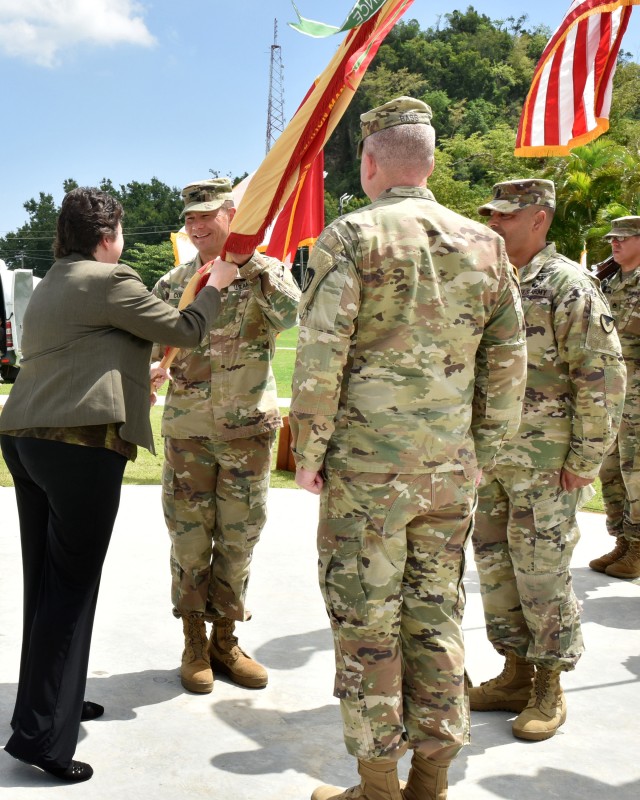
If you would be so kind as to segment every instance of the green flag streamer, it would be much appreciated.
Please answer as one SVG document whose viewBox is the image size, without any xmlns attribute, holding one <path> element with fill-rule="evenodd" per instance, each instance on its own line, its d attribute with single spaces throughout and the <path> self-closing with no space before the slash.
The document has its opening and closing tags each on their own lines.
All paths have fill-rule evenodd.
<svg viewBox="0 0 640 800">
<path fill-rule="evenodd" d="M 302 33 L 317 38 L 322 38 L 350 30 L 362 24 L 370 19 L 380 8 L 384 4 L 385 0 L 358 0 L 349 13 L 348 17 L 340 28 L 305 18 L 301 16 L 293 1 L 292 4 L 299 21 L 298 23 L 288 23 L 289 26 Z"/>
</svg>

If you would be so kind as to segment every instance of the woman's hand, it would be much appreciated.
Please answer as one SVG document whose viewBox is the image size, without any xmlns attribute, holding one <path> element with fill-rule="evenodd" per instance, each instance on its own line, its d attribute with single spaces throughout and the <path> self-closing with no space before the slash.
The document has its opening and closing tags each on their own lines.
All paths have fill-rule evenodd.
<svg viewBox="0 0 640 800">
<path fill-rule="evenodd" d="M 211 266 L 208 280 L 205 286 L 211 286 L 219 290 L 219 291 L 229 286 L 238 276 L 238 269 L 235 263 L 224 261 L 217 257 L 214 261 L 209 262 Z"/>
</svg>

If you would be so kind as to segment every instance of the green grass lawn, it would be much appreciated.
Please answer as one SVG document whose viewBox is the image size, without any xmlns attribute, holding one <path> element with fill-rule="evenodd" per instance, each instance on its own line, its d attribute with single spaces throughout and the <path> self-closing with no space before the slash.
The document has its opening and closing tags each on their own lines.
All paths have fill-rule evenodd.
<svg viewBox="0 0 640 800">
<path fill-rule="evenodd" d="M 276 352 L 273 364 L 273 369 L 278 389 L 278 393 L 279 397 L 290 397 L 292 376 L 295 364 L 296 347 L 298 334 L 298 327 L 285 331 L 278 335 L 276 342 Z"/>
<path fill-rule="evenodd" d="M 596 479 L 593 485 L 596 492 L 595 496 L 587 503 L 583 506 L 582 510 L 595 512 L 604 513 L 604 505 L 602 497 L 602 490 L 600 480 Z"/>
</svg>

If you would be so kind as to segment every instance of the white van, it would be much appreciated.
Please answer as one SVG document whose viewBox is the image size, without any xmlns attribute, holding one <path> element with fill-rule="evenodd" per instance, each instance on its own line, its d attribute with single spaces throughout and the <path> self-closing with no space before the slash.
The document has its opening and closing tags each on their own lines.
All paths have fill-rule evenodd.
<svg viewBox="0 0 640 800">
<path fill-rule="evenodd" d="M 9 270 L 4 261 L 0 259 L 0 380 L 11 383 L 15 380 L 21 359 L 21 347 L 23 320 L 25 311 L 34 289 L 40 279 L 33 276 L 33 271 L 25 269 Z"/>
</svg>

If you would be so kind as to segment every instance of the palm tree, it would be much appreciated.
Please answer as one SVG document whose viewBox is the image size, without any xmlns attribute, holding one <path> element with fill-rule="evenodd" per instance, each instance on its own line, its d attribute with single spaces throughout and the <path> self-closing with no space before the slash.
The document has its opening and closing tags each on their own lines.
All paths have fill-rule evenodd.
<svg viewBox="0 0 640 800">
<path fill-rule="evenodd" d="M 554 159 L 544 172 L 544 176 L 554 180 L 556 187 L 556 214 L 552 228 L 552 235 L 561 252 L 574 259 L 578 260 L 586 238 L 595 243 L 597 236 L 588 234 L 596 224 L 600 210 L 615 203 L 627 204 L 627 185 L 637 184 L 638 160 L 624 147 L 606 138 L 601 138 L 585 146 L 575 148 L 567 158 Z"/>
</svg>

